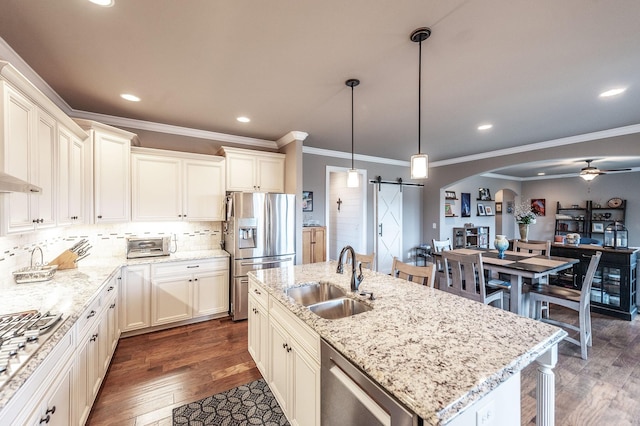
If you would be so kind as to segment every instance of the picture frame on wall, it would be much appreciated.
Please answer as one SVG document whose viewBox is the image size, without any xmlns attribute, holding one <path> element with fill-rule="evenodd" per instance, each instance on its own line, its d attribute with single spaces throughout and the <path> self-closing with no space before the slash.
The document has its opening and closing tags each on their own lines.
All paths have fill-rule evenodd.
<svg viewBox="0 0 640 426">
<path fill-rule="evenodd" d="M 495 205 L 495 212 L 498 213 L 502 213 L 502 202 L 496 202 Z"/>
<path fill-rule="evenodd" d="M 454 215 L 452 210 L 452 206 L 450 203 L 446 203 L 445 206 L 445 216 L 449 217 L 453 217 Z"/>
<path fill-rule="evenodd" d="M 471 204 L 470 193 L 461 193 L 461 216 L 464 217 L 470 217 L 471 215 Z"/>
<path fill-rule="evenodd" d="M 453 191 L 445 191 L 445 198 L 448 199 L 456 199 L 456 193 Z"/>
<path fill-rule="evenodd" d="M 485 207 L 483 204 L 479 203 L 477 205 L 477 214 L 480 216 L 486 216 Z"/>
<path fill-rule="evenodd" d="M 531 202 L 531 208 L 532 212 L 538 216 L 545 216 L 546 212 L 546 199 L 532 199 Z"/>
<path fill-rule="evenodd" d="M 312 212 L 313 210 L 313 192 L 311 191 L 303 191 L 302 200 L 302 211 L 305 212 Z"/>
<path fill-rule="evenodd" d="M 494 215 L 493 210 L 491 206 L 488 205 L 484 207 L 486 216 L 492 216 Z"/>
<path fill-rule="evenodd" d="M 491 200 L 490 188 L 479 188 L 478 200 L 481 200 L 486 201 Z"/>
<path fill-rule="evenodd" d="M 601 223 L 596 222 L 592 223 L 592 232 L 601 233 L 605 232 L 604 231 L 604 224 L 602 223 Z"/>
</svg>

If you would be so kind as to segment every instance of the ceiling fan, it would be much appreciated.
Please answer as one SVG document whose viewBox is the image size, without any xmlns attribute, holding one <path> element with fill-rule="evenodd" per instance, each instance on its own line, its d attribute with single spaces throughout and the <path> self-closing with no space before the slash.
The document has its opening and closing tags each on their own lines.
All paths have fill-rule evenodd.
<svg viewBox="0 0 640 426">
<path fill-rule="evenodd" d="M 604 174 L 607 172 L 630 171 L 630 168 L 620 169 L 601 170 L 596 167 L 591 166 L 591 162 L 595 160 L 589 159 L 587 160 L 583 160 L 587 162 L 587 166 L 581 169 L 579 176 L 586 181 L 590 181 L 594 179 L 598 176 Z"/>
</svg>

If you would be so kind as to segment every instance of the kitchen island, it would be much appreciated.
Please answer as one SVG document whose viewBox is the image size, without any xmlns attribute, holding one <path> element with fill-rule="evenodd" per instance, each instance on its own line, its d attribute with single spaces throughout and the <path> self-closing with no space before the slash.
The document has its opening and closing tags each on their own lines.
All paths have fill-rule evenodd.
<svg viewBox="0 0 640 426">
<path fill-rule="evenodd" d="M 251 282 L 267 292 L 270 299 L 269 306 L 283 306 L 408 409 L 424 420 L 425 425 L 455 423 L 464 418 L 460 424 L 476 424 L 476 416 L 468 417 L 469 407 L 489 396 L 502 384 L 519 375 L 520 371 L 535 360 L 539 362 L 537 422 L 541 424 L 553 424 L 554 388 L 553 368 L 557 359 L 557 344 L 567 334 L 561 329 L 440 291 L 366 270 L 359 290 L 373 292 L 374 300 L 349 293 L 350 271 L 336 275 L 336 261 L 250 272 Z M 357 298 L 370 306 L 372 310 L 341 319 L 330 320 L 321 318 L 286 295 L 289 288 L 317 282 L 327 282 L 347 290 L 349 297 Z M 516 414 L 518 418 L 501 424 L 520 424 L 519 407 Z M 501 401 L 496 401 L 491 410 L 502 410 Z M 515 404 L 520 405 L 519 386 Z"/>
</svg>

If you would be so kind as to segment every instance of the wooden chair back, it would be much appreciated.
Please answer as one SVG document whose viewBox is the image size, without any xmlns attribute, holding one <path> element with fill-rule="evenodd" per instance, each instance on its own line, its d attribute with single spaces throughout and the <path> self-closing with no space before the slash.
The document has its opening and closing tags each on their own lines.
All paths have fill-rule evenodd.
<svg viewBox="0 0 640 426">
<path fill-rule="evenodd" d="M 363 268 L 368 268 L 366 269 L 374 270 L 375 252 L 369 254 L 363 254 L 357 253 L 355 254 L 356 258 L 356 262 L 359 262 Z M 351 256 L 350 252 L 347 252 L 347 256 L 346 263 L 351 263 Z"/>
<path fill-rule="evenodd" d="M 534 243 L 527 242 L 519 240 L 514 240 L 513 245 L 513 251 L 518 252 L 523 252 L 528 253 L 534 255 L 539 255 L 550 256 L 551 246 L 551 241 L 547 240 L 546 242 Z"/>
<path fill-rule="evenodd" d="M 425 267 L 412 265 L 399 261 L 395 256 L 392 265 L 392 276 L 417 283 L 422 285 L 426 285 L 432 288 L 434 287 L 435 277 L 435 265 L 431 264 Z"/>
<path fill-rule="evenodd" d="M 445 270 L 449 270 L 451 275 L 450 280 L 450 292 L 459 294 L 460 296 L 486 304 L 499 300 L 499 305 L 502 309 L 503 303 L 502 299 L 503 295 L 503 290 L 498 290 L 488 295 L 485 283 L 485 279 L 481 253 L 469 254 L 462 254 L 449 251 L 444 251 L 442 254 L 444 260 Z"/>
<path fill-rule="evenodd" d="M 433 247 L 433 251 L 436 253 L 440 253 L 444 250 L 451 250 L 452 248 L 450 239 L 442 240 L 437 240 L 433 239 L 432 242 Z"/>
</svg>

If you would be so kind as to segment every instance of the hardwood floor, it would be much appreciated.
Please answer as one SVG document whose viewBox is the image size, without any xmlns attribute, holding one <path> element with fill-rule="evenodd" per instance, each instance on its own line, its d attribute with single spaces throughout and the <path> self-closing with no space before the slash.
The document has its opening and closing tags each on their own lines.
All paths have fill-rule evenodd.
<svg viewBox="0 0 640 426">
<path fill-rule="evenodd" d="M 123 339 L 119 343 L 110 368 L 87 424 L 92 425 L 171 425 L 171 414 L 173 408 L 258 379 L 260 374 L 247 351 L 247 321 L 235 323 L 226 318 Z M 630 322 L 592 313 L 594 341 L 587 361 L 581 359 L 579 347 L 566 342 L 559 344 L 559 360 L 556 369 L 556 424 L 564 426 L 607 425 L 640 425 L 640 317 Z M 522 373 L 522 425 L 535 425 L 536 364 L 526 368 Z M 552 315 L 559 315 L 565 319 L 577 318 L 573 312 L 552 306 Z"/>
</svg>

